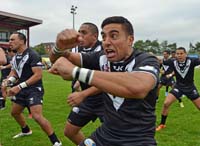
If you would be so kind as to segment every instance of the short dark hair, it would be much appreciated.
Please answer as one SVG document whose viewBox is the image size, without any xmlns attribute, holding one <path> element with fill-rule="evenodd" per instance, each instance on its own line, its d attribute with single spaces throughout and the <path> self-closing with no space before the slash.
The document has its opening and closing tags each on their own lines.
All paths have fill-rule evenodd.
<svg viewBox="0 0 200 146">
<path fill-rule="evenodd" d="M 133 36 L 134 34 L 134 30 L 132 25 L 129 20 L 121 16 L 111 16 L 113 17 L 109 17 L 104 20 L 101 25 L 102 30 L 103 28 L 103 27 L 109 24 L 115 23 L 120 24 L 125 28 L 125 30 L 127 33 L 128 34 Z"/>
<path fill-rule="evenodd" d="M 165 52 L 170 55 L 170 51 L 168 50 L 164 50 L 163 53 Z"/>
<path fill-rule="evenodd" d="M 24 43 L 25 45 L 27 40 L 26 37 L 23 33 L 19 32 L 14 32 L 11 34 L 18 34 L 19 39 L 24 41 Z"/>
<path fill-rule="evenodd" d="M 98 27 L 94 24 L 90 22 L 86 22 L 81 25 L 88 25 L 91 30 L 91 31 L 93 34 L 97 34 L 97 38 L 99 34 L 99 32 Z"/>
<path fill-rule="evenodd" d="M 183 47 L 179 47 L 175 50 L 183 50 L 184 52 L 185 53 L 186 53 L 186 49 Z"/>
<path fill-rule="evenodd" d="M 171 53 L 176 53 L 176 51 L 174 50 L 172 50 Z"/>
</svg>

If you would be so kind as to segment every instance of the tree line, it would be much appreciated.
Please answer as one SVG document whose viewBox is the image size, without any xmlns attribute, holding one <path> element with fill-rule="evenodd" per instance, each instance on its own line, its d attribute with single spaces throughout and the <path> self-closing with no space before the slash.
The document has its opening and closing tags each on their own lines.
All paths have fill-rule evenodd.
<svg viewBox="0 0 200 146">
<path fill-rule="evenodd" d="M 158 40 L 139 40 L 135 42 L 133 47 L 136 49 L 147 52 L 152 52 L 154 54 L 159 54 L 157 55 L 163 54 L 161 53 L 165 50 L 168 50 L 173 51 L 171 50 L 176 50 L 177 46 L 177 44 L 175 43 L 168 43 L 168 41 L 166 40 L 159 43 Z M 195 44 L 189 43 L 189 48 L 185 48 L 190 52 L 187 53 L 192 54 L 196 54 L 200 55 L 200 42 L 196 42 Z M 34 47 L 31 47 L 41 55 L 47 55 L 47 50 L 46 52 L 45 47 L 43 44 L 39 44 L 41 45 L 38 45 Z"/>
</svg>

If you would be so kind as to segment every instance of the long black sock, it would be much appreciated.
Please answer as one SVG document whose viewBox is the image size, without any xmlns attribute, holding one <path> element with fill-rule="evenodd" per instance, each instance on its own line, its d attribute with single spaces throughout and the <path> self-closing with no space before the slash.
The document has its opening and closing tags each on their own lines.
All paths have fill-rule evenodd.
<svg viewBox="0 0 200 146">
<path fill-rule="evenodd" d="M 163 115 L 161 115 L 161 123 L 159 124 L 165 124 L 166 122 L 167 116 Z"/>
<path fill-rule="evenodd" d="M 30 130 L 29 126 L 27 124 L 26 126 L 21 128 L 23 133 L 28 133 Z"/>
<path fill-rule="evenodd" d="M 179 103 L 183 101 L 182 100 L 181 98 L 177 98 L 177 99 Z"/>
<path fill-rule="evenodd" d="M 3 100 L 2 103 L 2 107 L 5 108 L 5 106 L 6 100 Z"/>
<path fill-rule="evenodd" d="M 166 92 L 168 92 L 169 88 L 169 86 L 166 86 Z"/>
<path fill-rule="evenodd" d="M 30 107 L 27 107 L 29 114 L 31 114 Z"/>
<path fill-rule="evenodd" d="M 50 140 L 52 143 L 53 144 L 56 142 L 60 142 L 57 137 L 55 133 L 52 134 L 48 136 Z"/>
</svg>

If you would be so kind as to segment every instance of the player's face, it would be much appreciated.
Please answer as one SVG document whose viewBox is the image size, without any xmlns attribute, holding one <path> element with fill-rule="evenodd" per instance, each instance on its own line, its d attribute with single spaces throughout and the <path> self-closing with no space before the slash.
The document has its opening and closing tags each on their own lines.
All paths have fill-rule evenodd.
<svg viewBox="0 0 200 146">
<path fill-rule="evenodd" d="M 164 59 L 168 59 L 169 58 L 169 54 L 167 52 L 163 52 L 163 55 Z"/>
<path fill-rule="evenodd" d="M 22 44 L 23 46 L 23 41 L 19 39 L 18 34 L 12 34 L 10 37 L 9 41 L 10 49 L 13 50 L 18 50 L 21 46 Z"/>
<path fill-rule="evenodd" d="M 82 39 L 79 44 L 79 46 L 86 48 L 90 48 L 94 46 L 97 40 L 97 34 L 92 33 L 89 26 L 87 25 L 81 25 L 80 29 L 79 30 L 80 36 L 81 34 Z"/>
<path fill-rule="evenodd" d="M 104 50 L 105 53 L 109 61 L 113 62 L 118 61 L 124 60 L 128 58 L 131 54 L 133 52 L 132 45 L 134 38 L 133 40 L 133 36 L 127 34 L 124 30 L 124 29 L 121 24 L 116 24 L 112 23 L 114 24 L 109 24 L 104 26 L 102 32 L 101 31 L 102 37 L 102 42 Z"/>
<path fill-rule="evenodd" d="M 176 50 L 176 57 L 179 62 L 184 62 L 186 60 L 187 54 L 188 53 L 184 52 L 184 50 Z"/>
</svg>

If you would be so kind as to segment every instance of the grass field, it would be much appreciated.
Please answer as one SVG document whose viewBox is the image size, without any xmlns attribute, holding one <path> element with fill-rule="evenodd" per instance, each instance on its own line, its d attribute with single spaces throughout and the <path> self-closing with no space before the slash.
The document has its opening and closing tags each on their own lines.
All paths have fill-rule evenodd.
<svg viewBox="0 0 200 146">
<path fill-rule="evenodd" d="M 189 100 L 184 96 L 183 100 L 185 107 L 180 109 L 178 102 L 172 105 L 169 116 L 167 120 L 167 128 L 161 131 L 156 133 L 156 139 L 159 146 L 200 146 L 200 131 L 199 126 L 200 120 L 199 116 L 200 116 L 199 112 Z M 66 97 L 70 91 L 70 82 L 64 81 L 59 77 L 50 74 L 45 71 L 44 70 L 43 79 L 45 90 L 43 113 L 47 119 L 51 122 L 54 129 L 56 133 L 61 140 L 64 146 L 74 146 L 68 139 L 63 136 L 63 131 L 65 124 L 66 118 L 71 108 L 66 104 Z M 4 146 L 47 146 L 51 145 L 48 138 L 45 134 L 35 122 L 31 119 L 26 118 L 27 121 L 34 133 L 30 136 L 17 139 L 13 140 L 11 137 L 21 131 L 15 120 L 10 116 L 10 110 L 11 102 L 7 100 L 7 105 L 6 109 L 0 112 L 0 143 Z M 161 90 L 161 95 L 156 107 L 157 121 L 158 125 L 160 121 L 160 114 L 164 98 L 164 87 Z M 86 136 L 89 136 L 91 132 L 95 130 L 99 124 L 99 120 L 94 123 L 90 123 L 82 129 Z M 195 83 L 200 91 L 200 69 L 197 69 L 195 73 Z M 26 109 L 23 114 L 27 117 L 29 115 Z"/>
</svg>

